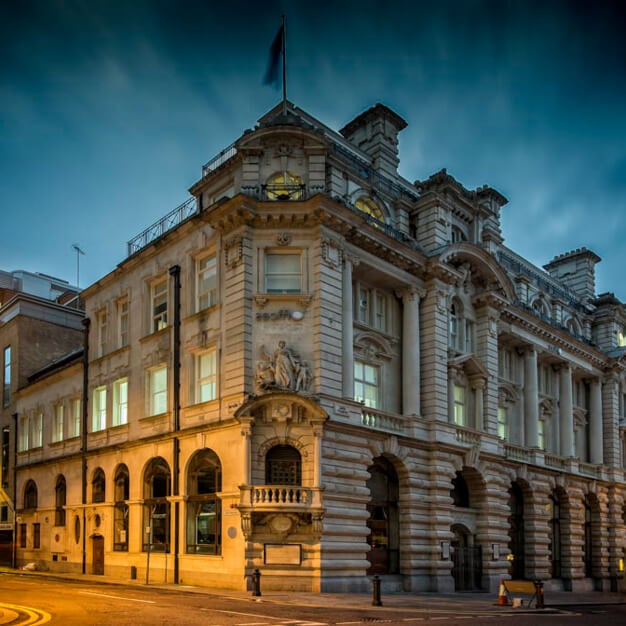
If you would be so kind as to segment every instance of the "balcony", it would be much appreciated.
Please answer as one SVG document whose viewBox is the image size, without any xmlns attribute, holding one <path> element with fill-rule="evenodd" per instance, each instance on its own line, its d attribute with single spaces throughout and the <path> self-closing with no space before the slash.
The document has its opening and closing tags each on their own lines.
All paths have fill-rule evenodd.
<svg viewBox="0 0 626 626">
<path fill-rule="evenodd" d="M 239 487 L 241 496 L 239 508 L 249 513 L 262 512 L 307 512 L 312 508 L 321 508 L 321 488 L 304 487 L 297 485 L 268 485 L 252 486 L 244 485 Z"/>
</svg>

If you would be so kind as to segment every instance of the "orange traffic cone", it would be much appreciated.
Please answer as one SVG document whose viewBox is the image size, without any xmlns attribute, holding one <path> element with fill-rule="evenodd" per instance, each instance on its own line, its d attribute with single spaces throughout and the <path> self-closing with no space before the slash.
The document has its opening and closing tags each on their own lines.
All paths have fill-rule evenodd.
<svg viewBox="0 0 626 626">
<path fill-rule="evenodd" d="M 497 605 L 502 606 L 508 606 L 509 604 L 508 597 L 504 583 L 504 579 L 501 579 L 500 581 L 498 598 Z"/>
</svg>

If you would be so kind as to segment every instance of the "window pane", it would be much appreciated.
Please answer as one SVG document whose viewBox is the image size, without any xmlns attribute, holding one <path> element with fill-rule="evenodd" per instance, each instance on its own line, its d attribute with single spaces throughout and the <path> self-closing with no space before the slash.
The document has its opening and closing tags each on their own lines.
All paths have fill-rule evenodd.
<svg viewBox="0 0 626 626">
<path fill-rule="evenodd" d="M 217 262 L 215 254 L 201 259 L 197 261 L 197 283 L 198 311 L 216 304 L 217 268 Z"/>
<path fill-rule="evenodd" d="M 301 254 L 275 254 L 267 253 L 265 259 L 265 268 L 266 290 L 269 293 L 299 293 L 301 290 Z"/>
</svg>

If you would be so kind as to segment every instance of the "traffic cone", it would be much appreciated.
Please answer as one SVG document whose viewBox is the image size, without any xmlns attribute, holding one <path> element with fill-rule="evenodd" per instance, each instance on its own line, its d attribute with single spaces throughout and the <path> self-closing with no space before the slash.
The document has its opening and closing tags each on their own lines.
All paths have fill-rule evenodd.
<svg viewBox="0 0 626 626">
<path fill-rule="evenodd" d="M 509 604 L 508 598 L 506 590 L 504 583 L 504 579 L 501 579 L 500 581 L 498 598 L 497 605 L 502 606 L 508 606 Z"/>
</svg>

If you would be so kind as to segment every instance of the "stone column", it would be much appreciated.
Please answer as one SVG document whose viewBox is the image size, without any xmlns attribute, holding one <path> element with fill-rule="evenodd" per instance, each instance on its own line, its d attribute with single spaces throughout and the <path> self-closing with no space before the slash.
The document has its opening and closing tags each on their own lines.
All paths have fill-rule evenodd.
<svg viewBox="0 0 626 626">
<path fill-rule="evenodd" d="M 403 308 L 402 366 L 402 409 L 404 415 L 420 415 L 420 398 L 421 394 L 420 357 L 419 314 L 420 292 L 416 287 L 409 287 L 402 292 Z"/>
<path fill-rule="evenodd" d="M 620 378 L 617 372 L 609 370 L 605 375 L 604 384 L 602 388 L 603 408 L 602 412 L 603 416 L 603 436 L 604 440 L 603 445 L 604 463 L 610 467 L 615 468 L 621 468 L 622 464 L 619 432 L 620 410 Z"/>
<path fill-rule="evenodd" d="M 589 430 L 590 440 L 590 462 L 594 464 L 603 464 L 603 438 L 602 415 L 602 398 L 601 383 L 599 379 L 592 379 L 590 386 L 590 403 L 589 420 L 590 426 Z"/>
<path fill-rule="evenodd" d="M 572 382 L 572 372 L 569 364 L 563 364 L 559 370 L 560 379 L 559 392 L 560 390 L 559 405 L 560 455 L 564 457 L 570 457 L 574 456 L 574 434 L 573 411 Z"/>
<path fill-rule="evenodd" d="M 454 389 L 457 378 L 458 373 L 456 367 L 452 366 L 448 366 L 448 423 L 455 423 L 455 400 Z"/>
<path fill-rule="evenodd" d="M 482 378 L 474 378 L 471 382 L 471 386 L 474 392 L 474 422 L 473 427 L 477 430 L 483 430 L 484 416 L 484 402 L 483 398 L 486 385 L 486 381 Z"/>
<path fill-rule="evenodd" d="M 354 399 L 354 356 L 353 352 L 354 328 L 353 298 L 352 285 L 352 274 L 353 260 L 345 254 L 344 259 L 342 278 L 342 326 L 343 330 L 342 339 L 342 359 L 343 369 L 342 373 L 343 385 L 343 394 L 344 398 Z"/>
<path fill-rule="evenodd" d="M 244 438 L 243 470 L 244 485 L 252 485 L 251 466 L 251 448 L 252 426 L 254 422 L 254 418 L 250 417 L 243 417 L 241 423 L 241 433 Z"/>
<path fill-rule="evenodd" d="M 537 357 L 536 350 L 531 346 L 524 351 L 524 407 L 525 411 L 524 428 L 524 437 L 525 447 L 538 448 L 538 433 L 539 411 L 538 386 Z"/>
</svg>

